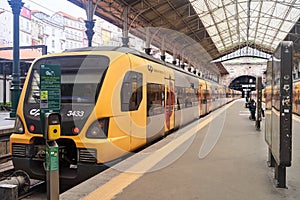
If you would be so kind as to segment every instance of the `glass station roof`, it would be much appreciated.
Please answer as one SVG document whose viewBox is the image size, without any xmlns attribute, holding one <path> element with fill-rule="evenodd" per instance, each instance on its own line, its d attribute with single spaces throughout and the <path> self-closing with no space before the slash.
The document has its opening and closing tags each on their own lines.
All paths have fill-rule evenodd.
<svg viewBox="0 0 300 200">
<path fill-rule="evenodd" d="M 279 42 L 283 40 L 297 21 L 300 15 L 300 0 L 190 0 L 193 7 L 219 51 L 223 52 L 229 49 L 240 46 L 254 46 L 273 51 L 278 46 Z"/>
</svg>

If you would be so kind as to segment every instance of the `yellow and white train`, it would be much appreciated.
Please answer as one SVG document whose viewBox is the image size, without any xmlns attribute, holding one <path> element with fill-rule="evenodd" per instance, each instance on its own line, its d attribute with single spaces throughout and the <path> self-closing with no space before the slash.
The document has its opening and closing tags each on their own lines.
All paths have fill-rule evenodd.
<svg viewBox="0 0 300 200">
<path fill-rule="evenodd" d="M 298 79 L 299 80 L 295 80 L 293 84 L 293 113 L 300 115 L 300 80 Z"/>
<path fill-rule="evenodd" d="M 41 64 L 61 65 L 61 113 L 62 125 L 61 136 L 57 141 L 59 149 L 60 178 L 72 181 L 81 181 L 113 163 L 123 156 L 188 123 L 237 98 L 241 98 L 241 93 L 216 83 L 204 80 L 192 73 L 185 71 L 178 67 L 164 63 L 149 56 L 128 48 L 120 47 L 104 47 L 100 48 L 88 48 L 76 49 L 57 54 L 46 55 L 34 61 L 28 73 L 21 95 L 18 107 L 14 134 L 10 137 L 11 151 L 14 165 L 16 170 L 20 169 L 25 171 L 34 179 L 45 179 L 44 163 L 45 159 L 45 141 L 43 137 L 40 123 L 39 100 L 39 86 L 40 82 L 39 69 Z"/>
<path fill-rule="evenodd" d="M 293 81 L 293 98 L 292 100 L 293 102 L 292 106 L 293 104 L 292 110 L 294 114 L 300 115 L 300 80 L 298 79 Z M 271 100 L 273 95 L 277 95 L 278 97 L 278 94 L 274 93 L 275 92 L 271 90 L 271 86 L 269 85 L 262 90 L 263 95 L 262 96 L 262 101 L 266 103 L 266 107 L 270 108 L 271 106 Z M 279 103 L 278 100 L 277 103 Z M 277 93 L 277 90 L 276 91 Z"/>
</svg>

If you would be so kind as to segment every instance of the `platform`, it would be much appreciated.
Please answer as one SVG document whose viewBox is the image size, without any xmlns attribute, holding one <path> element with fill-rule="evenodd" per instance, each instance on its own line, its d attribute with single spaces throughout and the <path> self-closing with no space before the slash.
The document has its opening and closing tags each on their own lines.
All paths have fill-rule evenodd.
<svg viewBox="0 0 300 200">
<path fill-rule="evenodd" d="M 287 168 L 287 183 L 288 189 L 282 189 L 276 188 L 276 184 L 273 178 L 274 174 L 273 169 L 267 166 L 267 146 L 264 140 L 264 120 L 261 131 L 257 131 L 253 121 L 249 121 L 249 112 L 244 106 L 245 101 L 241 99 L 229 104 L 205 117 L 183 128 L 140 152 L 135 154 L 128 159 L 60 195 L 60 200 L 83 199 L 114 199 L 118 200 L 131 199 L 168 199 L 172 200 L 195 199 L 213 200 L 217 199 L 228 200 L 254 200 L 266 200 L 299 199 L 300 195 L 300 141 L 299 134 L 294 131 L 293 140 L 293 156 L 292 167 Z M 294 117 L 293 125 L 295 130 L 300 130 L 300 121 L 298 117 Z"/>
<path fill-rule="evenodd" d="M 13 128 L 14 126 L 14 120 L 9 119 L 9 112 L 3 111 L 1 111 L 0 114 L 0 135 L 2 132 L 6 132 L 4 131 L 9 130 Z"/>
</svg>

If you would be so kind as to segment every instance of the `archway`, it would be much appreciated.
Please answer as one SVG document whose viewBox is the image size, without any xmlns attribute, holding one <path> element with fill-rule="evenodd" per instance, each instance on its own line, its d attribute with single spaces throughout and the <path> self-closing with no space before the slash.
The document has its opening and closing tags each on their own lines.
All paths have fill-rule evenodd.
<svg viewBox="0 0 300 200">
<path fill-rule="evenodd" d="M 229 84 L 229 88 L 230 88 L 241 91 L 243 96 L 244 97 L 248 97 L 250 96 L 250 92 L 255 90 L 256 84 L 256 77 L 254 76 L 248 75 L 244 75 L 236 78 Z"/>
</svg>

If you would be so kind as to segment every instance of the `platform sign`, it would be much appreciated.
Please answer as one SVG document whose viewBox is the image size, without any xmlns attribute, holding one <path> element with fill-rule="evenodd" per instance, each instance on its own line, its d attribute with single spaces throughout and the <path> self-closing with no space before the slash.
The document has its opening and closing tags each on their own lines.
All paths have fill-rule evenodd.
<svg viewBox="0 0 300 200">
<path fill-rule="evenodd" d="M 282 41 L 273 55 L 272 62 L 272 69 L 268 69 L 267 74 L 267 83 L 268 81 L 268 74 L 271 74 L 271 83 L 268 84 L 266 88 L 266 94 L 271 93 L 271 99 L 267 95 L 266 102 L 266 141 L 269 147 L 269 166 L 275 167 L 275 177 L 278 182 L 277 187 L 286 188 L 286 167 L 291 166 L 292 154 L 292 97 L 293 92 L 292 81 L 293 55 L 293 43 L 289 41 Z M 271 111 L 269 106 L 271 103 Z"/>
<path fill-rule="evenodd" d="M 292 143 L 292 82 L 292 69 L 293 47 L 293 42 L 282 42 L 280 47 L 275 53 L 273 57 L 273 80 L 272 78 L 273 84 L 272 109 L 272 142 L 271 146 L 272 152 L 277 164 L 284 166 L 291 166 L 291 155 L 292 151 L 291 147 Z"/>
<path fill-rule="evenodd" d="M 40 66 L 40 112 L 41 112 L 40 116 L 42 128 L 43 131 L 44 129 L 44 114 L 48 112 L 55 112 L 59 113 L 60 111 L 61 88 L 61 66 L 59 65 L 53 65 L 43 64 L 41 65 Z"/>
</svg>

